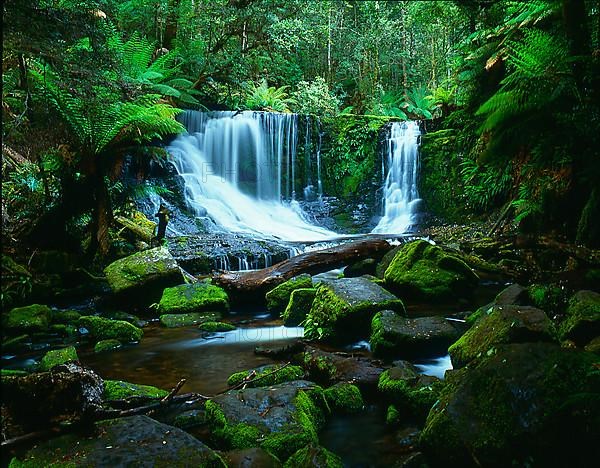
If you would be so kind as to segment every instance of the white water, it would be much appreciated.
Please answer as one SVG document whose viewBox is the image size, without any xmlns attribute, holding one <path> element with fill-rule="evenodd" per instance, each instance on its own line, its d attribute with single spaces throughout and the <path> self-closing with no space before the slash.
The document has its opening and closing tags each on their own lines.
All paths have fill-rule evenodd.
<svg viewBox="0 0 600 468">
<path fill-rule="evenodd" d="M 388 172 L 384 184 L 384 216 L 372 232 L 386 234 L 401 234 L 407 232 L 415 223 L 415 217 L 420 200 L 417 191 L 418 149 L 420 132 L 418 122 L 412 121 L 393 123 L 387 143 Z"/>
<path fill-rule="evenodd" d="M 244 233 L 256 236 L 266 236 L 293 241 L 310 241 L 327 239 L 336 236 L 333 232 L 313 225 L 307 220 L 298 203 L 293 199 L 295 191 L 294 179 L 297 138 L 297 115 L 251 112 L 216 112 L 208 113 L 189 111 L 183 114 L 182 120 L 188 131 L 172 142 L 168 149 L 173 163 L 185 183 L 185 200 L 198 216 L 209 216 L 223 231 Z M 282 177 L 284 173 L 288 174 L 286 188 L 291 202 L 282 201 Z"/>
</svg>

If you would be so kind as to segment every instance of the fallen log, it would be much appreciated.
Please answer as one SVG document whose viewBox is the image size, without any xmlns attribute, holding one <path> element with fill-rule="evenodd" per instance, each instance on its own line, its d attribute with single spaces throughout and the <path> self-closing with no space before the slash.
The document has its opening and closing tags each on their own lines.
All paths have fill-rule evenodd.
<svg viewBox="0 0 600 468">
<path fill-rule="evenodd" d="M 367 258 L 379 259 L 393 247 L 385 239 L 368 239 L 344 244 L 333 247 L 304 253 L 267 268 L 250 272 L 225 272 L 218 274 L 213 277 L 214 282 L 236 296 L 262 296 L 271 289 L 289 279 L 303 273 L 315 274 L 325 272 Z"/>
</svg>

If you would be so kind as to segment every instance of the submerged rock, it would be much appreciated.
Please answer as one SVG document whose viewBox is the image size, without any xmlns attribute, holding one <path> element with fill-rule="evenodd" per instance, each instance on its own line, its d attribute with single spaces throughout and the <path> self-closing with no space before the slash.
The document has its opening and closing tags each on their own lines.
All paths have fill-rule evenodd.
<svg viewBox="0 0 600 468">
<path fill-rule="evenodd" d="M 12 335 L 24 332 L 41 332 L 47 330 L 50 323 L 50 319 L 52 312 L 47 305 L 33 304 L 29 306 L 14 308 L 7 313 L 2 314 L 2 327 L 5 334 Z"/>
<path fill-rule="evenodd" d="M 143 335 L 143 331 L 128 322 L 116 320 L 107 319 L 95 316 L 82 316 L 78 322 L 79 326 L 87 329 L 92 337 L 98 340 L 116 339 L 124 343 L 139 341 Z"/>
<path fill-rule="evenodd" d="M 302 448 L 292 455 L 284 465 L 284 468 L 341 468 L 344 466 L 340 457 L 321 446 L 312 444 Z"/>
<path fill-rule="evenodd" d="M 324 390 L 324 396 L 332 412 L 349 413 L 354 413 L 363 409 L 364 403 L 360 390 L 356 385 L 344 382 L 340 382 Z"/>
<path fill-rule="evenodd" d="M 95 424 L 95 434 L 89 437 L 85 437 L 72 434 L 64 435 L 39 444 L 19 459 L 15 466 L 19 466 L 21 462 L 28 466 L 55 466 L 62 465 L 87 467 L 108 466 L 167 466 L 180 467 L 189 466 L 225 468 L 225 463 L 214 451 L 192 436 L 178 428 L 160 423 L 146 416 L 132 416 L 123 418 L 103 421 Z"/>
<path fill-rule="evenodd" d="M 218 312 L 203 312 L 201 313 L 190 313 L 168 314 L 164 314 L 160 316 L 160 323 L 167 328 L 173 328 L 197 325 L 207 322 L 215 323 L 215 320 L 221 319 L 221 314 Z"/>
<path fill-rule="evenodd" d="M 489 313 L 485 315 L 457 341 L 448 349 L 454 368 L 462 367 L 475 358 L 494 353 L 499 344 L 544 341 L 554 341 L 556 332 L 553 324 L 542 310 L 528 306 L 506 305 L 504 306 L 494 306 Z"/>
<path fill-rule="evenodd" d="M 219 332 L 225 332 L 234 330 L 237 328 L 233 325 L 228 323 L 213 321 L 209 321 L 200 324 L 198 328 L 203 331 L 212 333 Z"/>
<path fill-rule="evenodd" d="M 404 311 L 404 306 L 401 300 L 387 290 L 365 278 L 344 278 L 331 281 L 319 285 L 305 326 L 305 336 L 309 338 L 327 338 L 341 340 L 349 340 L 359 337 L 366 337 L 370 321 L 375 313 L 382 310 Z"/>
<path fill-rule="evenodd" d="M 100 353 L 114 350 L 119 349 L 122 345 L 120 341 L 115 339 L 108 339 L 106 340 L 102 340 L 97 343 L 94 348 L 94 353 Z"/>
<path fill-rule="evenodd" d="M 159 302 L 158 309 L 159 313 L 177 314 L 207 311 L 227 311 L 229 306 L 227 293 L 221 288 L 204 281 L 191 284 L 185 284 L 165 289 Z"/>
<path fill-rule="evenodd" d="M 119 400 L 132 397 L 145 398 L 162 398 L 168 395 L 169 392 L 152 386 L 132 383 L 118 380 L 105 380 L 104 385 L 103 398 L 106 400 Z"/>
<path fill-rule="evenodd" d="M 48 351 L 43 357 L 40 363 L 40 371 L 49 371 L 54 367 L 58 365 L 64 364 L 71 361 L 78 361 L 78 357 L 75 348 L 72 346 L 61 349 Z"/>
<path fill-rule="evenodd" d="M 589 353 L 564 349 L 549 343 L 527 343 L 500 346 L 496 355 L 475 362 L 471 367 L 452 372 L 438 402 L 430 412 L 420 439 L 422 449 L 430 462 L 437 466 L 587 466 L 591 460 L 597 460 L 600 455 L 597 440 L 597 431 L 600 421 L 600 376 L 594 363 L 598 357 Z"/>
<path fill-rule="evenodd" d="M 281 315 L 285 326 L 297 326 L 305 319 L 311 308 L 316 294 L 316 288 L 303 288 L 292 291 L 292 292 L 287 306 Z"/>
<path fill-rule="evenodd" d="M 302 379 L 304 376 L 304 371 L 301 367 L 292 365 L 280 365 L 275 364 L 262 366 L 258 368 L 239 372 L 233 374 L 228 378 L 227 383 L 230 387 L 237 386 L 246 380 L 245 386 L 249 388 L 267 386 Z"/>
<path fill-rule="evenodd" d="M 581 346 L 586 344 L 594 338 L 600 335 L 600 294 L 593 291 L 583 290 L 576 293 L 569 302 L 567 310 L 566 317 L 560 326 L 559 331 L 561 339 L 571 340 Z"/>
<path fill-rule="evenodd" d="M 459 299 L 470 296 L 478 282 L 478 276 L 457 256 L 446 251 L 423 240 L 418 240 L 404 245 L 395 255 L 385 272 L 384 277 L 385 283 L 391 290 L 403 295 L 433 301 L 443 301 Z"/>
<path fill-rule="evenodd" d="M 447 350 L 448 346 L 456 341 L 460 334 L 445 318 L 437 316 L 429 317 L 421 317 L 412 319 L 401 316 L 393 311 L 386 310 L 377 313 L 372 321 L 370 342 L 372 351 L 376 356 L 415 357 L 431 356 Z"/>
<path fill-rule="evenodd" d="M 293 291 L 299 289 L 303 289 L 312 288 L 313 285 L 311 276 L 308 274 L 302 274 L 284 282 L 266 293 L 265 297 L 267 304 L 267 308 L 272 312 L 282 312 L 287 306 Z"/>
</svg>

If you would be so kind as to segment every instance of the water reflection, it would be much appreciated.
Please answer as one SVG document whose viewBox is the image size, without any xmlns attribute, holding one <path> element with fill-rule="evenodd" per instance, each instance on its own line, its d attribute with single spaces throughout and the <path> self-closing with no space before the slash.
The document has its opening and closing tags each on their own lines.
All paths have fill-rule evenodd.
<svg viewBox="0 0 600 468">
<path fill-rule="evenodd" d="M 415 365 L 423 374 L 437 377 L 443 380 L 446 370 L 453 369 L 450 357 L 447 353 L 446 355 L 434 358 L 427 359 L 420 361 L 414 362 Z"/>
</svg>

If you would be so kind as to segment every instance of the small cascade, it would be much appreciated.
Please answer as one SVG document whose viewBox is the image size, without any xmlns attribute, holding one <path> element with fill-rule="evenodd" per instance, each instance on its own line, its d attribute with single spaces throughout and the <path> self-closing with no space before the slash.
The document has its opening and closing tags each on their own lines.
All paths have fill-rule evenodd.
<svg viewBox="0 0 600 468">
<path fill-rule="evenodd" d="M 415 223 L 415 218 L 419 201 L 417 187 L 418 157 L 418 150 L 420 131 L 418 122 L 414 121 L 393 122 L 386 147 L 387 151 L 387 173 L 384 183 L 384 216 L 373 230 L 372 233 L 395 234 L 401 234 L 407 232 Z"/>
<path fill-rule="evenodd" d="M 295 170 L 297 139 L 297 115 L 247 111 L 241 112 L 206 112 L 188 111 L 182 114 L 181 120 L 188 130 L 187 134 L 181 135 L 172 142 L 168 149 L 171 155 L 171 161 L 184 181 L 186 202 L 198 217 L 207 216 L 218 226 L 225 231 L 297 241 L 321 240 L 333 237 L 335 233 L 311 224 L 295 200 Z M 284 201 L 286 195 L 290 201 Z"/>
</svg>

